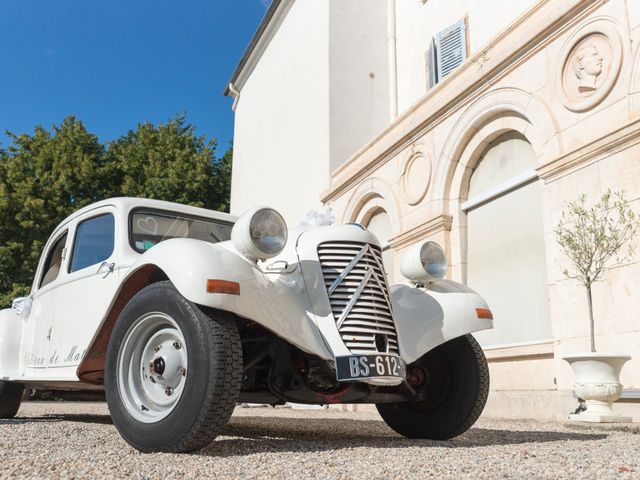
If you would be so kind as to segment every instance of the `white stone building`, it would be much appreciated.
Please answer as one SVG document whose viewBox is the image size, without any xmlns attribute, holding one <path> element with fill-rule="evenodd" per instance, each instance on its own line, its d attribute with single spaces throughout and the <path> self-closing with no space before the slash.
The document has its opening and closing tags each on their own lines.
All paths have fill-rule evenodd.
<svg viewBox="0 0 640 480">
<path fill-rule="evenodd" d="M 504 417 L 534 416 L 561 420 L 577 404 L 572 393 L 573 374 L 561 356 L 589 349 L 586 295 L 576 281 L 564 278 L 560 269 L 566 263 L 552 232 L 566 203 L 584 192 L 595 198 L 606 189 L 625 190 L 635 210 L 640 211 L 640 6 L 639 0 L 274 0 L 231 80 L 226 94 L 234 98 L 235 128 L 231 213 L 238 213 L 255 204 L 269 204 L 282 212 L 294 225 L 306 210 L 321 202 L 331 206 L 339 222 L 359 221 L 379 235 L 387 250 L 387 264 L 392 276 L 399 276 L 396 258 L 413 243 L 430 238 L 445 246 L 449 255 L 449 277 L 469 284 L 486 297 L 495 314 L 495 330 L 478 334 L 490 363 L 493 387 L 486 413 Z M 640 263 L 638 254 L 632 262 L 609 270 L 594 291 L 598 350 L 621 352 L 634 356 L 621 373 L 625 388 L 617 410 L 640 416 Z"/>
</svg>

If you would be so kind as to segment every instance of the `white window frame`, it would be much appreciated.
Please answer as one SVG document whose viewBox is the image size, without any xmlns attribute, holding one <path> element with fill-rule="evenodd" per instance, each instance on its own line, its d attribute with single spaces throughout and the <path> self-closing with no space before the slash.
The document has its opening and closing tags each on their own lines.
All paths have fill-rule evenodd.
<svg viewBox="0 0 640 480">
<path fill-rule="evenodd" d="M 516 189 L 538 180 L 538 173 L 534 170 L 527 170 L 496 186 L 484 193 L 475 196 L 462 203 L 461 206 L 462 211 L 466 213 L 470 210 L 499 197 Z"/>
</svg>

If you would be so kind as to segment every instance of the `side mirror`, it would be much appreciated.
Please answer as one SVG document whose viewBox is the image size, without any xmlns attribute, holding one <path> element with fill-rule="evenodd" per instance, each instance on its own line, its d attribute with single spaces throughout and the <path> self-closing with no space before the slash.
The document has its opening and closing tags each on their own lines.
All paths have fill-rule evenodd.
<svg viewBox="0 0 640 480">
<path fill-rule="evenodd" d="M 16 298 L 12 301 L 12 305 L 11 307 L 18 316 L 25 318 L 29 315 L 31 307 L 32 300 L 30 296 L 26 297 L 20 297 Z"/>
</svg>

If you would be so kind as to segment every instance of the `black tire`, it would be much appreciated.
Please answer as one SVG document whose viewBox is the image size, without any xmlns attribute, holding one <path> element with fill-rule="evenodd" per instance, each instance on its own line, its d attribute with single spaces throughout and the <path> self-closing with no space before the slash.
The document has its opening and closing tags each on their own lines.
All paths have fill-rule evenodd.
<svg viewBox="0 0 640 480">
<path fill-rule="evenodd" d="M 400 434 L 408 438 L 444 440 L 458 436 L 468 430 L 476 421 L 484 409 L 489 391 L 489 373 L 485 356 L 477 341 L 470 334 L 447 342 L 431 351 L 416 362 L 408 366 L 408 373 L 417 365 L 425 373 L 423 387 L 426 399 L 420 402 L 408 402 L 377 404 L 377 409 L 387 425 Z"/>
<path fill-rule="evenodd" d="M 7 381 L 0 381 L 0 419 L 7 419 L 14 418 L 18 411 L 20 406 L 24 390 L 24 386 L 18 383 Z"/>
<path fill-rule="evenodd" d="M 147 286 L 133 297 L 122 311 L 112 332 L 108 347 L 105 368 L 105 385 L 107 402 L 114 424 L 124 439 L 133 447 L 143 452 L 186 452 L 198 450 L 211 442 L 227 423 L 233 411 L 240 391 L 242 366 L 242 347 L 237 327 L 232 317 L 225 312 L 211 311 L 208 316 L 196 305 L 183 298 L 169 280 Z M 118 355 L 126 333 L 134 322 L 149 312 L 160 312 L 169 316 L 177 323 L 184 337 L 189 366 L 181 396 L 174 408 L 166 417 L 154 423 L 145 423 L 134 418 L 127 410 L 121 397 L 118 382 Z"/>
</svg>

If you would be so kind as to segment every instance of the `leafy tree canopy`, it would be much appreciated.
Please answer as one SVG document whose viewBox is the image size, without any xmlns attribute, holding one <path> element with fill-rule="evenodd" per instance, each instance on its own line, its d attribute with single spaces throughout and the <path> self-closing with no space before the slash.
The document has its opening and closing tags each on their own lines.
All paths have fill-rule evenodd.
<svg viewBox="0 0 640 480">
<path fill-rule="evenodd" d="M 640 218 L 630 206 L 624 192 L 613 192 L 606 190 L 598 201 L 589 206 L 586 195 L 581 195 L 574 201 L 569 203 L 562 213 L 561 218 L 554 231 L 557 241 L 571 262 L 573 269 L 563 268 L 564 276 L 577 279 L 586 289 L 590 322 L 590 350 L 595 353 L 595 328 L 592 295 L 592 285 L 600 280 L 606 269 L 629 261 L 634 253 L 634 247 L 631 242 L 640 228 Z"/>
<path fill-rule="evenodd" d="M 230 193 L 231 149 L 220 158 L 216 158 L 216 142 L 196 135 L 195 129 L 183 115 L 156 126 L 145 122 L 113 142 L 102 144 L 96 136 L 88 132 L 81 121 L 71 116 L 50 131 L 38 125 L 32 135 L 8 133 L 12 143 L 7 149 L 0 148 L 0 306 L 7 306 L 14 297 L 27 294 L 44 244 L 55 227 L 67 216 L 83 206 L 105 198 L 120 196 L 144 197 L 165 200 L 217 210 L 228 211 Z"/>
<path fill-rule="evenodd" d="M 185 122 L 185 117 L 181 116 L 167 123 L 156 126 L 145 123 L 108 145 L 107 156 L 107 167 L 115 170 L 113 186 L 109 196 L 127 196 L 160 199 L 218 210 L 227 211 L 229 198 L 227 192 L 230 179 L 228 175 L 230 156 L 226 155 L 219 161 L 215 159 L 216 140 L 207 141 L 205 137 L 195 135 L 195 128 Z"/>
</svg>

